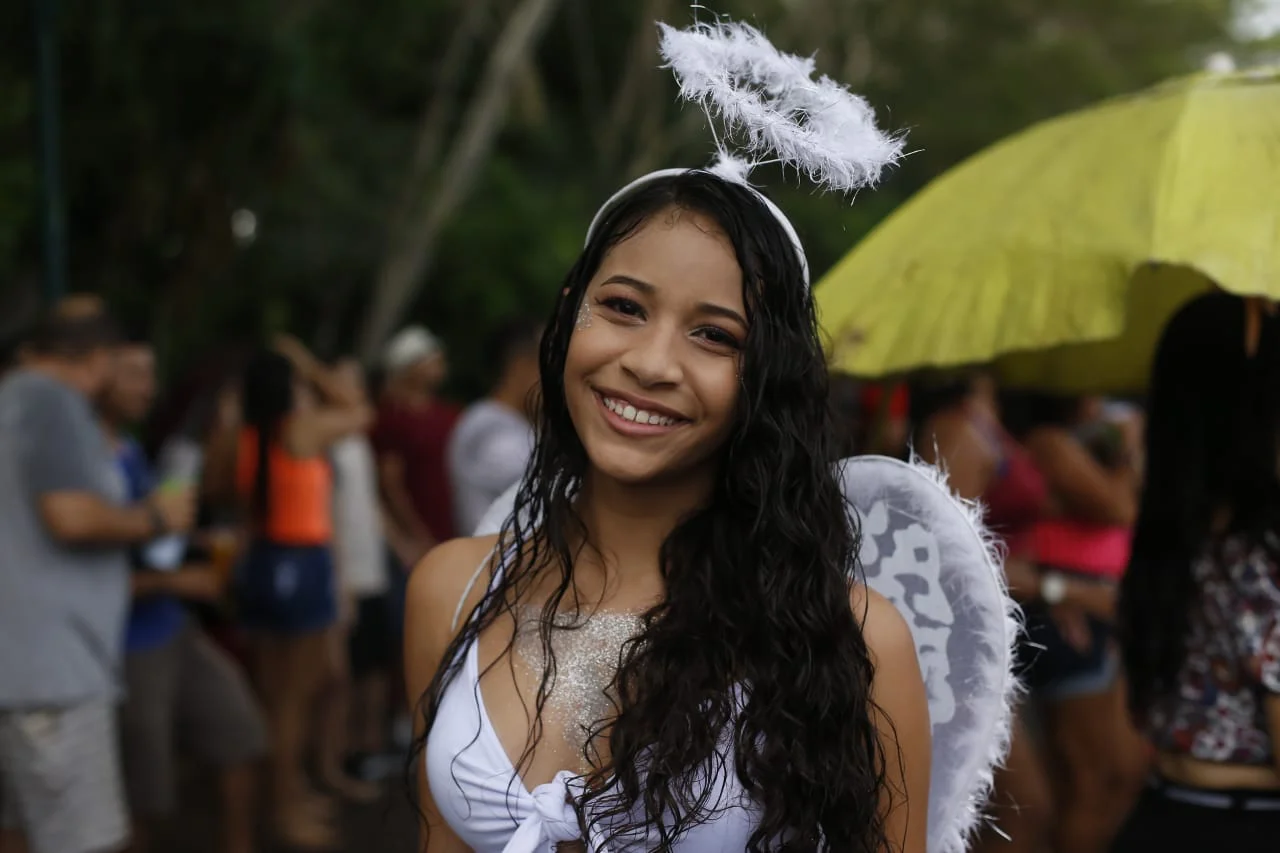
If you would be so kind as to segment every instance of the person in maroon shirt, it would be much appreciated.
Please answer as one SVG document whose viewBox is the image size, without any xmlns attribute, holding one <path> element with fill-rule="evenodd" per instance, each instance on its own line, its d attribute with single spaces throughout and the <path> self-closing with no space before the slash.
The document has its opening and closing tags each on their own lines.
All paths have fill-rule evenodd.
<svg viewBox="0 0 1280 853">
<path fill-rule="evenodd" d="M 383 358 L 387 376 L 371 441 L 377 455 L 382 490 L 391 521 L 414 542 L 420 553 L 455 536 L 451 490 L 446 459 L 446 447 L 461 409 L 437 396 L 448 370 L 441 342 L 423 327 L 410 327 L 397 334 L 388 345 Z"/>
</svg>

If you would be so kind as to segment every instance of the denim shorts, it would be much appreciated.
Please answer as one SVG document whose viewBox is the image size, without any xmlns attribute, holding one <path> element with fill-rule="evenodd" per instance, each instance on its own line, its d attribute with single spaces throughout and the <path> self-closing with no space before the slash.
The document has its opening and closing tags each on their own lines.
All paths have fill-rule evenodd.
<svg viewBox="0 0 1280 853">
<path fill-rule="evenodd" d="M 1044 605 L 1037 602 L 1024 605 L 1026 632 L 1019 643 L 1018 654 L 1019 673 L 1034 698 L 1050 702 L 1076 697 L 1102 694 L 1111 689 L 1119 673 L 1119 659 L 1114 645 L 1112 625 L 1092 616 L 1087 617 L 1090 642 L 1083 648 L 1074 647 L 1061 633 Z"/>
<path fill-rule="evenodd" d="M 253 544 L 239 568 L 236 585 L 241 617 L 247 627 L 284 635 L 304 634 L 324 629 L 335 623 L 337 615 L 335 575 L 330 549 L 326 546 L 298 546 L 259 541 Z"/>
</svg>

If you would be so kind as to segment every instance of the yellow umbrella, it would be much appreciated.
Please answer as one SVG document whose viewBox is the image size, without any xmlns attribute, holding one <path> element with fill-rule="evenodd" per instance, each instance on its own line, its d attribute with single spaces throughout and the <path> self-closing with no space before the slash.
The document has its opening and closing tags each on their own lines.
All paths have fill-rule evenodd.
<svg viewBox="0 0 1280 853">
<path fill-rule="evenodd" d="M 895 212 L 823 278 L 816 291 L 821 319 L 832 341 L 833 367 L 861 376 L 882 376 L 921 367 L 985 363 L 1005 354 L 1054 348 L 1053 352 L 1008 358 L 1000 363 L 1013 382 L 1067 390 L 1140 387 L 1150 346 L 1161 324 L 1185 299 L 1214 282 L 1234 293 L 1280 296 L 1280 69 L 1190 76 L 1040 124 L 991 147 L 942 176 Z M 1120 338 L 1132 326 L 1138 339 L 1091 347 L 1079 345 Z"/>
</svg>

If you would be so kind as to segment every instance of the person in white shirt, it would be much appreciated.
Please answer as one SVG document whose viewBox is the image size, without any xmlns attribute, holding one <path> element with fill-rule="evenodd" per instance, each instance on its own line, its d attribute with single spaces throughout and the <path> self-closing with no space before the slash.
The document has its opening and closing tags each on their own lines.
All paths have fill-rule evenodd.
<svg viewBox="0 0 1280 853">
<path fill-rule="evenodd" d="M 538 351 L 542 328 L 540 324 L 525 320 L 515 320 L 504 325 L 498 330 L 488 351 L 499 357 L 500 373 L 488 396 L 467 408 L 455 427 L 447 451 L 447 458 L 453 491 L 456 528 L 460 535 L 470 535 L 490 505 L 522 476 L 534 443 L 533 416 L 536 411 L 539 380 Z"/>
<path fill-rule="evenodd" d="M 329 452 L 334 475 L 333 509 L 335 562 L 339 584 L 341 629 L 335 636 L 333 680 L 324 707 L 325 729 L 319 744 L 319 770 L 323 783 L 336 793 L 352 801 L 367 802 L 377 797 L 379 790 L 367 780 L 350 777 L 344 766 L 350 751 L 360 755 L 381 751 L 395 642 L 390 627 L 389 579 L 375 456 L 368 436 L 358 432 L 336 442 Z M 367 395 L 360 364 L 345 358 L 334 365 L 333 374 L 359 397 Z"/>
</svg>

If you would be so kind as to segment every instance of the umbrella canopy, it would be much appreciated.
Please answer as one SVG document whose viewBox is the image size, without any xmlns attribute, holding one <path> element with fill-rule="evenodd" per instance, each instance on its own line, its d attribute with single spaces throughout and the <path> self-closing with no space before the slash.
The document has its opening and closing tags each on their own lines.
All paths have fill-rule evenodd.
<svg viewBox="0 0 1280 853">
<path fill-rule="evenodd" d="M 992 146 L 939 178 L 888 218 L 820 281 L 816 289 L 821 319 L 832 341 L 833 367 L 858 376 L 882 376 L 922 367 L 988 363 L 1005 354 L 1057 348 L 1052 356 L 1007 361 L 1011 381 L 1075 390 L 1128 385 L 1142 375 L 1156 331 L 1186 298 L 1214 284 L 1237 294 L 1280 295 L 1280 109 L 1280 69 L 1242 73 L 1193 75 L 1045 122 Z M 1146 328 L 1151 340 L 1117 344 L 1110 349 L 1063 346 L 1119 339 L 1129 330 Z M 1113 368 L 1094 382 L 1084 372 L 1099 364 Z M 1121 367 L 1119 357 L 1138 360 Z"/>
</svg>

